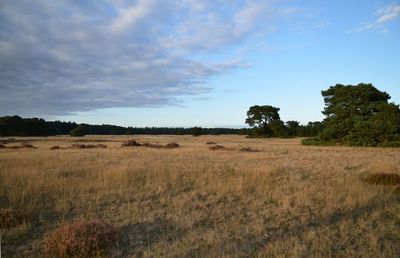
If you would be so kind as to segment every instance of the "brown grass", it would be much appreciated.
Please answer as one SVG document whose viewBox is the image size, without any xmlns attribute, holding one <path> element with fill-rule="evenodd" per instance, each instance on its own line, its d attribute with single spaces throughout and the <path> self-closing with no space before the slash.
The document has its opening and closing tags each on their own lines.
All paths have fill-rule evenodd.
<svg viewBox="0 0 400 258">
<path fill-rule="evenodd" d="M 180 146 L 178 143 L 172 142 L 173 143 L 169 143 L 164 146 L 163 147 L 163 148 L 170 149 L 179 148 Z"/>
<path fill-rule="evenodd" d="M 97 221 L 84 222 L 78 221 L 70 224 L 66 224 L 47 234 L 45 236 L 43 241 L 45 246 L 45 252 L 51 255 L 55 255 L 59 257 L 86 257 L 103 256 L 109 254 L 114 246 L 116 245 L 117 237 L 116 229 L 110 224 Z"/>
<path fill-rule="evenodd" d="M 212 145 L 214 146 L 210 146 L 209 149 L 212 150 L 226 150 L 227 148 L 221 145 Z"/>
<path fill-rule="evenodd" d="M 259 150 L 254 148 L 248 147 L 247 147 L 240 148 L 240 151 L 245 152 L 259 152 Z"/>
<path fill-rule="evenodd" d="M 122 238 L 106 257 L 398 257 L 400 253 L 400 195 L 394 191 L 395 186 L 383 186 L 366 184 L 364 180 L 367 176 L 384 172 L 400 175 L 400 149 L 385 148 L 315 147 L 300 145 L 300 139 L 253 139 L 242 136 L 204 136 L 199 137 L 177 136 L 135 136 L 140 143 L 149 142 L 164 146 L 172 142 L 181 143 L 185 147 L 170 150 L 155 148 L 121 148 L 120 143 L 130 138 L 123 136 L 86 136 L 80 139 L 108 139 L 108 148 L 49 150 L 51 146 L 70 146 L 77 137 L 58 137 L 36 138 L 34 143 L 39 149 L 23 149 L 16 151 L 8 148 L 0 150 L 0 209 L 10 209 L 30 214 L 26 221 L 2 230 L 2 253 L 4 257 L 52 257 L 43 247 L 45 235 L 62 225 L 80 221 L 108 221 Z M 236 151 L 210 151 L 205 143 L 210 141 L 217 142 L 228 150 Z M 263 151 L 256 153 L 239 151 L 244 146 Z M 16 138 L 19 142 L 31 141 L 31 138 Z"/>
<path fill-rule="evenodd" d="M 135 140 L 127 140 L 125 141 L 120 145 L 124 147 L 133 146 L 139 146 L 143 145 L 139 143 Z"/>
<path fill-rule="evenodd" d="M 89 144 L 83 144 L 75 143 L 77 144 L 72 144 L 70 148 L 81 149 L 85 149 L 102 148 L 107 148 L 107 145 L 101 144 L 95 144 L 97 145 Z"/>
<path fill-rule="evenodd" d="M 27 215 L 24 211 L 20 210 L 15 210 L 11 208 L 0 208 L 0 229 L 8 229 L 16 227 L 21 225 L 28 221 Z"/>
<path fill-rule="evenodd" d="M 379 173 L 368 176 L 365 180 L 369 183 L 371 184 L 382 185 L 400 185 L 400 175 L 392 173 Z"/>
</svg>

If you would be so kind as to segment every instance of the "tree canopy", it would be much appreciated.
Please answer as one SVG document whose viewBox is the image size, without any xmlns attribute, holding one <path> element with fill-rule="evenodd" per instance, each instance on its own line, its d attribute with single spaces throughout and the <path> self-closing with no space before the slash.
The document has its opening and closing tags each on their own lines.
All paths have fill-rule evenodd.
<svg viewBox="0 0 400 258">
<path fill-rule="evenodd" d="M 247 112 L 247 118 L 245 122 L 250 126 L 254 127 L 253 132 L 253 136 L 282 136 L 283 132 L 284 132 L 283 128 L 284 124 L 280 119 L 279 112 L 279 108 L 268 105 L 262 105 L 264 106 L 257 105 L 253 105 L 255 106 L 251 106 Z"/>
<path fill-rule="evenodd" d="M 347 85 L 337 84 L 322 92 L 324 98 L 325 106 L 323 113 L 326 117 L 323 122 L 324 129 L 315 142 L 325 143 L 340 144 L 355 146 L 395 146 L 400 145 L 400 111 L 399 106 L 388 102 L 391 97 L 388 93 L 380 91 L 371 84 L 366 84 L 362 83 L 357 85 Z"/>
</svg>

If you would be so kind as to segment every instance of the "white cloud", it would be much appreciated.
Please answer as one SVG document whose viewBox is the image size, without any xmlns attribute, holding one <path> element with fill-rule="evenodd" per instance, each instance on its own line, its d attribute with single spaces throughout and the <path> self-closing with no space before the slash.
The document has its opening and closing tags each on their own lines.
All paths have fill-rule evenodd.
<svg viewBox="0 0 400 258">
<path fill-rule="evenodd" d="M 388 32 L 388 29 L 384 27 L 385 24 L 399 17 L 400 17 L 400 4 L 393 4 L 386 7 L 380 9 L 375 12 L 376 17 L 378 18 L 373 22 L 361 23 L 361 25 L 356 28 L 351 31 L 353 32 L 359 32 L 365 30 L 375 30 L 379 32 Z"/>
<path fill-rule="evenodd" d="M 207 61 L 226 50 L 235 47 L 272 26 L 272 18 L 282 13 L 277 0 L 258 1 L 254 0 L 231 1 L 227 0 L 145 0 L 73 1 L 21 0 L 19 1 L 2 1 L 0 11 L 0 109 L 2 114 L 41 115 L 60 115 L 111 107 L 137 107 L 175 105 L 180 103 L 181 96 L 202 94 L 211 90 L 205 85 L 211 77 L 236 69 L 246 67 L 245 61 L 222 59 L 218 62 Z M 202 61 L 195 57 L 202 54 Z"/>
</svg>

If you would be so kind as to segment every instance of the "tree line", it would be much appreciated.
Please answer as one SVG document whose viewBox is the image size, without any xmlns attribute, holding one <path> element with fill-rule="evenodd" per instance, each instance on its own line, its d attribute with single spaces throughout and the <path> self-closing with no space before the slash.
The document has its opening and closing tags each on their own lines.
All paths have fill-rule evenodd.
<svg viewBox="0 0 400 258">
<path fill-rule="evenodd" d="M 366 146 L 400 147 L 400 110 L 399 105 L 389 102 L 391 97 L 388 93 L 380 91 L 371 84 L 361 83 L 357 85 L 347 85 L 337 84 L 321 92 L 324 99 L 325 107 L 322 112 L 325 116 L 324 120 L 315 124 L 315 136 L 312 138 L 303 139 L 302 143 L 306 145 L 333 145 Z M 308 136 L 298 134 L 298 123 L 295 121 L 289 121 L 285 123 L 280 119 L 279 112 L 279 108 L 267 105 L 260 106 L 256 105 L 248 109 L 246 123 L 253 128 L 250 132 L 250 137 L 284 137 L 296 135 L 301 136 Z"/>
<path fill-rule="evenodd" d="M 89 135 L 192 135 L 196 136 L 201 135 L 221 135 L 225 134 L 252 135 L 254 129 L 248 128 L 242 128 L 238 129 L 232 128 L 213 128 L 193 127 L 189 128 L 179 127 L 125 127 L 105 124 L 101 125 L 79 124 L 74 122 L 54 121 L 46 121 L 40 118 L 23 118 L 19 116 L 5 116 L 0 118 L 0 136 L 43 136 L 66 135 L 78 136 Z M 295 121 L 288 121 L 284 129 L 286 137 L 307 136 L 316 136 L 321 130 L 321 122 L 311 122 L 306 125 L 301 125 Z"/>
</svg>

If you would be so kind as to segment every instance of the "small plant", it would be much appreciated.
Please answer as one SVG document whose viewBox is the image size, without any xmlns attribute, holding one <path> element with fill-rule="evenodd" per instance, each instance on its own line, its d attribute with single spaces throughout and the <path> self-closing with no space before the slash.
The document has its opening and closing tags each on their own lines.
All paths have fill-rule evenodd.
<svg viewBox="0 0 400 258">
<path fill-rule="evenodd" d="M 220 145 L 212 145 L 214 146 L 210 146 L 209 149 L 212 150 L 225 150 L 226 148 L 224 146 Z"/>
<path fill-rule="evenodd" d="M 0 209 L 0 228 L 3 229 L 7 229 L 11 228 L 16 227 L 23 224 L 27 219 L 27 217 L 25 213 L 19 210 L 15 210 L 10 208 L 4 208 Z"/>
<path fill-rule="evenodd" d="M 57 150 L 61 148 L 57 145 L 55 146 L 53 146 L 49 149 L 52 150 Z"/>
<path fill-rule="evenodd" d="M 124 141 L 121 146 L 125 147 L 132 146 L 141 146 L 143 145 L 139 143 L 135 140 L 126 140 L 128 141 Z"/>
<path fill-rule="evenodd" d="M 243 147 L 245 148 L 241 148 L 240 151 L 245 152 L 259 152 L 259 150 L 249 147 Z"/>
<path fill-rule="evenodd" d="M 142 143 L 142 146 L 152 148 L 162 148 L 163 146 L 159 144 L 148 143 L 144 143 L 143 145 Z"/>
<path fill-rule="evenodd" d="M 101 144 L 94 145 L 92 144 L 82 144 L 76 143 L 71 146 L 71 148 L 79 149 L 83 149 L 100 148 L 107 148 L 107 145 Z"/>
<path fill-rule="evenodd" d="M 44 240 L 45 249 L 48 254 L 64 257 L 87 257 L 100 256 L 110 254 L 110 251 L 116 242 L 117 240 L 117 231 L 113 226 L 107 223 L 97 221 L 83 222 L 79 221 L 73 223 L 64 225 L 53 231 L 45 235 Z"/>
<path fill-rule="evenodd" d="M 399 175 L 392 173 L 377 173 L 379 174 L 375 174 L 371 175 L 365 179 L 365 181 L 371 184 L 380 185 L 400 185 L 400 175 Z"/>
<path fill-rule="evenodd" d="M 218 143 L 214 142 L 210 141 L 210 142 L 205 143 L 208 145 L 216 145 Z"/>
<path fill-rule="evenodd" d="M 174 143 L 169 143 L 164 146 L 164 148 L 169 149 L 175 148 L 179 148 L 181 146 L 177 143 L 173 142 Z"/>
</svg>

